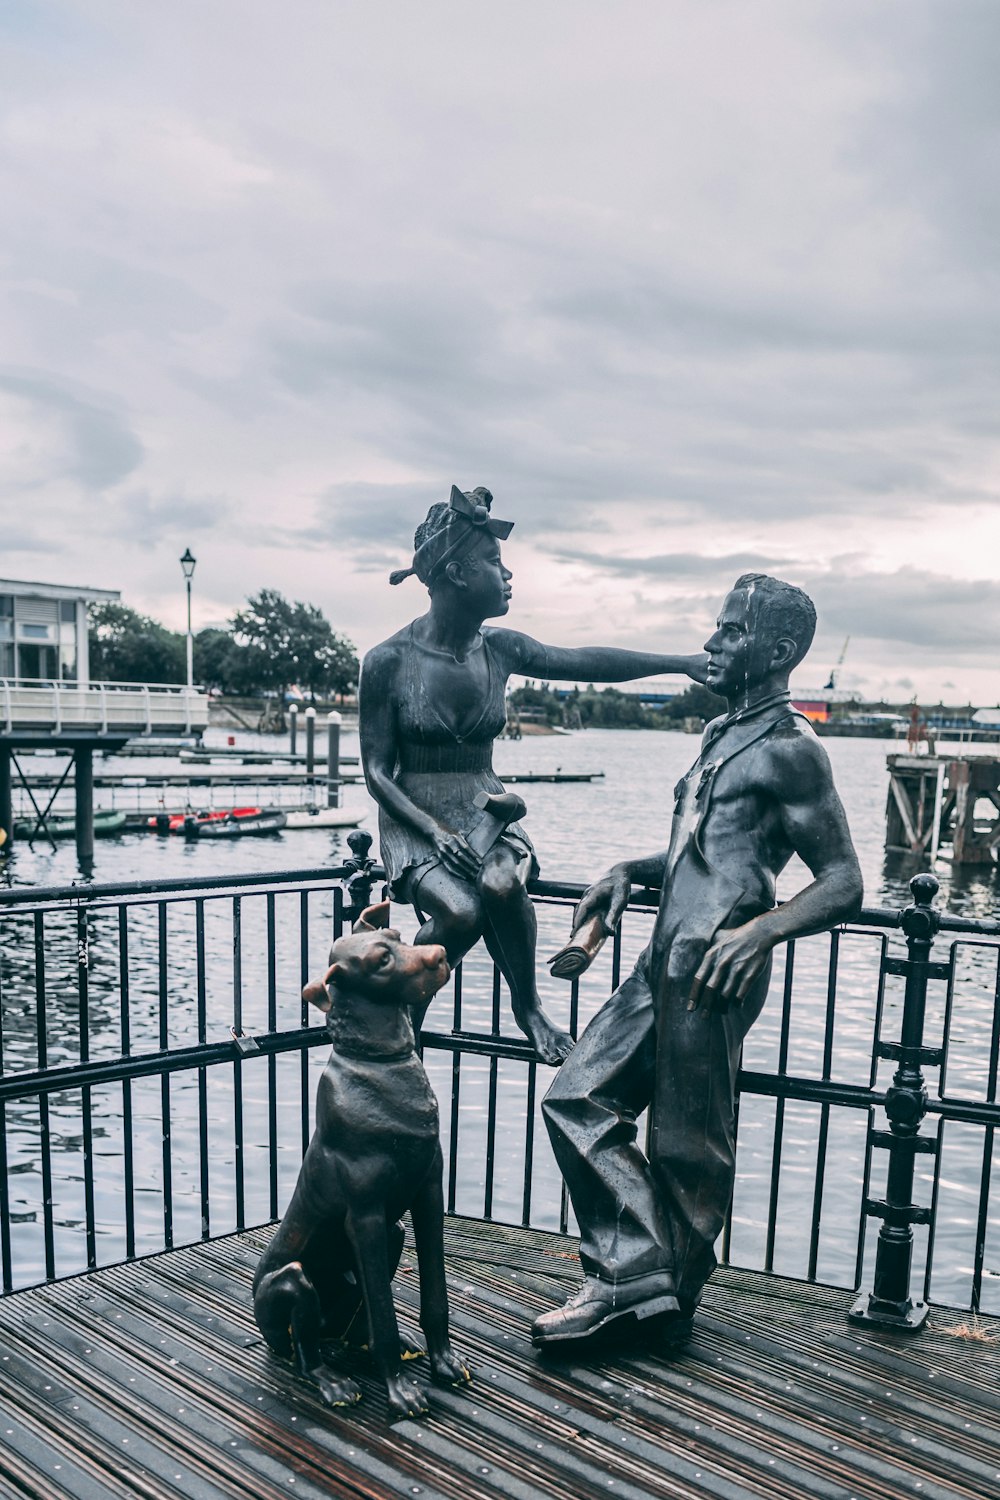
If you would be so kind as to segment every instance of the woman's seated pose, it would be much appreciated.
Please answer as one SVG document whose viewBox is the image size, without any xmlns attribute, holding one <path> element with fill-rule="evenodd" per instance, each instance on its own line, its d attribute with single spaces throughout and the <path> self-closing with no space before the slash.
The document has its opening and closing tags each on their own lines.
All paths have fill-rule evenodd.
<svg viewBox="0 0 1000 1500">
<path fill-rule="evenodd" d="M 453 487 L 449 503 L 434 504 L 415 533 L 413 566 L 390 577 L 394 584 L 414 574 L 430 592 L 429 611 L 366 654 L 359 687 L 361 754 L 368 787 L 379 806 L 380 848 L 392 898 L 412 904 L 423 923 L 415 942 L 443 944 L 453 967 L 481 936 L 510 987 L 514 1019 L 547 1064 L 559 1064 L 568 1055 L 573 1040 L 554 1026 L 542 1009 L 535 982 L 536 919 L 526 886 L 538 870 L 531 842 L 520 825 L 512 822 L 485 856 L 479 857 L 466 838 L 483 814 L 473 803 L 477 794 L 504 790 L 492 767 L 492 743 L 506 725 L 506 682 L 513 673 L 549 680 L 618 682 L 663 673 L 683 673 L 704 681 L 704 655 L 663 655 L 603 647 L 568 649 L 545 645 L 517 631 L 484 626 L 485 621 L 509 612 L 512 573 L 502 563 L 500 547 L 513 525 L 490 516 L 491 492 L 481 488 L 466 494 Z"/>
</svg>

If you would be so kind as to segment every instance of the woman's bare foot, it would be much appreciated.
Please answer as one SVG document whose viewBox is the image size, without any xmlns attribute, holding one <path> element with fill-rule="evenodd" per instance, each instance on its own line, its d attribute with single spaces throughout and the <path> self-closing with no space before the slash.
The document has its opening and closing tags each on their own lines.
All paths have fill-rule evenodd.
<svg viewBox="0 0 1000 1500">
<path fill-rule="evenodd" d="M 552 1066 L 560 1066 L 568 1056 L 574 1045 L 574 1041 L 570 1034 L 557 1028 L 539 1006 L 517 1018 L 521 1028 L 534 1046 L 542 1061 Z"/>
</svg>

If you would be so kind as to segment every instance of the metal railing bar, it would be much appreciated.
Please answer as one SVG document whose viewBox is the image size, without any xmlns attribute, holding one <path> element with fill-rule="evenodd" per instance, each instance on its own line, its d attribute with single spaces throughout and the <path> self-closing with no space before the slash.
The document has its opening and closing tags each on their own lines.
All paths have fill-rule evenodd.
<svg viewBox="0 0 1000 1500">
<path fill-rule="evenodd" d="M 169 1070 L 162 1074 L 160 1094 L 162 1143 L 162 1196 L 164 1227 L 164 1244 L 167 1249 L 173 1248 L 172 1200 L 171 1103 Z M 166 1053 L 169 1044 L 168 1025 L 167 921 L 167 904 L 162 901 L 157 903 L 158 927 L 158 1016 L 160 1049 Z"/>
<path fill-rule="evenodd" d="M 828 1144 L 830 1105 L 825 1102 L 821 1105 L 817 1149 L 807 1278 L 814 1280 L 817 1266 Z M 830 935 L 830 960 L 828 968 L 827 995 L 822 1073 L 822 1081 L 829 1081 L 832 1071 L 836 992 L 839 957 L 840 933 L 835 929 Z"/>
<path fill-rule="evenodd" d="M 457 1188 L 458 1141 L 460 1122 L 461 1051 L 455 1050 L 452 1057 L 451 1101 L 449 1125 L 449 1153 L 447 1187 L 447 1205 L 449 1214 L 455 1211 Z M 460 962 L 453 971 L 453 1026 L 456 1033 L 462 1032 L 462 990 L 463 970 Z M 421 1037 L 421 1047 L 425 1039 Z"/>
<path fill-rule="evenodd" d="M 995 1128 L 990 1124 L 985 1127 L 984 1137 L 974 1257 L 971 1306 L 978 1313 L 981 1303 L 993 1162 Z M 996 1103 L 1000 1059 L 1000 964 L 998 964 L 998 974 L 995 986 L 987 1083 L 987 1103 Z"/>
<path fill-rule="evenodd" d="M 234 1145 L 234 1179 L 236 1226 L 239 1231 L 245 1228 L 244 1135 L 242 1072 L 242 1055 L 234 1040 L 232 1047 L 233 1073 Z M 233 943 L 233 1039 L 242 1036 L 242 899 L 239 894 L 232 897 Z"/>
<path fill-rule="evenodd" d="M 92 1108 L 91 1089 L 89 1085 L 81 1090 L 81 1102 L 85 1219 L 85 1240 L 88 1269 L 94 1269 L 97 1265 L 94 1184 Z M 82 1067 L 89 1063 L 89 914 L 81 907 L 77 913 L 77 947 L 79 1058 Z"/>
<path fill-rule="evenodd" d="M 113 883 L 82 883 L 56 887 L 0 888 L 0 915 L 6 907 L 46 908 L 56 903 L 98 902 L 109 901 L 114 905 L 134 897 L 154 896 L 170 899 L 188 899 L 197 891 L 226 893 L 236 889 L 252 887 L 271 887 L 277 890 L 304 884 L 330 886 L 348 873 L 344 867 L 329 867 L 298 870 L 249 872 L 239 876 L 216 876 L 188 877 L 157 881 L 136 881 Z"/>
<path fill-rule="evenodd" d="M 209 1173 L 209 1133 L 207 1087 L 207 1069 L 200 1065 L 197 1078 L 198 1102 L 199 1178 L 201 1205 L 201 1238 L 208 1239 L 210 1231 Z M 197 1034 L 199 1046 L 204 1046 L 207 1040 L 207 1006 L 205 940 L 205 898 L 195 900 Z"/>
<path fill-rule="evenodd" d="M 530 1227 L 530 1217 L 534 1145 L 534 1123 L 537 1067 L 536 1063 L 530 1063 L 528 1067 L 525 1113 L 525 1139 L 522 1202 L 522 1226 Z"/>
<path fill-rule="evenodd" d="M 784 1114 L 784 1098 L 779 1098 L 776 1103 L 772 1149 L 765 1251 L 765 1271 L 771 1271 L 773 1267 L 780 1179 L 780 1167 L 783 1138 Z M 789 1047 L 795 947 L 793 939 L 786 945 L 782 1000 L 782 1009 L 777 1066 L 778 1075 L 786 1074 Z"/>
<path fill-rule="evenodd" d="M 942 1060 L 938 1071 L 937 1092 L 939 1097 L 945 1094 L 947 1086 L 947 1071 L 949 1063 L 951 1032 L 956 980 L 958 941 L 949 945 L 948 958 L 948 966 L 949 970 L 946 988 L 945 1007 L 942 1034 Z"/>
<path fill-rule="evenodd" d="M 860 1205 L 864 1205 L 870 1197 L 871 1173 L 873 1150 L 874 1109 L 870 1107 L 867 1112 L 868 1116 L 865 1131 L 865 1152 Z M 864 1261 L 868 1216 L 859 1205 L 859 1220 L 855 1262 L 855 1276 L 854 1283 L 856 1288 L 861 1287 L 864 1271 Z"/>
<path fill-rule="evenodd" d="M 492 1219 L 492 1211 L 495 1165 L 498 1072 L 499 1055 L 492 1051 L 489 1055 L 487 1117 L 487 1137 L 484 1182 L 484 1219 Z M 501 978 L 499 969 L 494 966 L 493 979 L 491 1027 L 493 1035 L 500 1035 Z"/>
<path fill-rule="evenodd" d="M 734 1199 L 732 1194 L 727 1208 L 720 1243 L 719 1259 L 722 1264 L 730 1265 L 730 1255 L 732 1236 Z M 738 1092 L 734 1099 L 734 1140 L 738 1141 L 740 1106 L 740 1097 Z M 647 1127 L 647 1143 L 649 1132 Z"/>
<path fill-rule="evenodd" d="M 47 1095 L 39 1099 L 39 1121 L 43 1210 L 43 1230 L 46 1276 L 49 1280 L 55 1276 L 51 1152 L 48 1100 Z M 34 919 L 36 1014 L 37 1057 L 40 1072 L 47 1068 L 47 1037 L 44 915 L 36 912 Z"/>
<path fill-rule="evenodd" d="M 131 1259 L 135 1254 L 134 1167 L 134 1152 L 131 1079 L 122 1078 L 123 1114 L 123 1157 L 126 1254 Z M 118 909 L 119 927 L 119 955 L 120 1039 L 122 1056 L 127 1058 L 131 1052 L 128 924 L 128 907 L 122 904 Z"/>
<path fill-rule="evenodd" d="M 621 980 L 622 940 L 621 924 L 620 921 L 614 932 L 612 940 L 612 967 L 611 986 L 613 992 L 620 986 Z"/>
<path fill-rule="evenodd" d="M 929 1301 L 936 1241 L 937 1217 L 942 1169 L 943 1150 L 947 1124 L 947 1120 L 940 1120 L 938 1127 L 935 1144 L 935 1157 L 930 1210 L 930 1217 L 924 1269 L 923 1288 L 924 1301 Z M 866 1220 L 868 1216 L 863 1214 L 861 1219 Z"/>
<path fill-rule="evenodd" d="M 299 963 L 300 993 L 309 981 L 309 892 L 304 890 L 300 893 L 299 910 Z M 300 1071 L 299 1075 L 300 1099 L 301 1149 L 303 1159 L 309 1144 L 310 1132 L 309 1060 L 307 1051 L 303 1049 L 300 1058 Z M 308 1024 L 308 1003 L 300 994 L 300 1023 L 304 1029 Z"/>
<path fill-rule="evenodd" d="M 5 1293 L 13 1289 L 13 1274 L 10 1233 L 10 1205 L 8 1168 L 6 1107 L 0 1102 L 0 1279 Z M 3 973 L 0 965 L 0 1080 L 4 1074 L 3 986 Z"/>
<path fill-rule="evenodd" d="M 888 936 L 882 933 L 880 944 L 878 978 L 872 1029 L 871 1052 L 871 1060 L 869 1074 L 869 1087 L 874 1088 L 877 1081 L 879 1058 L 878 1046 L 881 1040 L 882 1025 L 884 1014 L 886 986 L 886 972 L 885 965 L 888 949 Z"/>
<path fill-rule="evenodd" d="M 270 1052 L 267 1059 L 269 1170 L 269 1195 L 270 1217 L 275 1220 L 278 1216 L 277 1123 L 277 1070 L 276 1055 Z M 277 1029 L 276 925 L 276 906 L 274 892 L 268 892 L 266 896 L 267 988 L 267 1021 L 269 1032 L 274 1033 Z"/>
</svg>

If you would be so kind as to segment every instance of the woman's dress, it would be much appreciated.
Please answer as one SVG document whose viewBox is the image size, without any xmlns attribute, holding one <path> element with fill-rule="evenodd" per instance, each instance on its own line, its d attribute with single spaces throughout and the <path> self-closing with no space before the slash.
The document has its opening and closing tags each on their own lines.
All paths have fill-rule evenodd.
<svg viewBox="0 0 1000 1500">
<path fill-rule="evenodd" d="M 505 676 L 495 660 L 488 628 L 480 634 L 488 672 L 487 688 L 481 714 L 470 730 L 459 736 L 440 714 L 426 685 L 421 661 L 441 654 L 415 640 L 412 623 L 404 635 L 403 660 L 397 709 L 397 758 L 393 779 L 410 800 L 454 832 L 467 835 L 483 815 L 473 804 L 477 792 L 499 793 L 505 789 L 492 769 L 492 746 L 506 725 Z M 417 905 L 417 888 L 422 877 L 441 860 L 432 841 L 379 807 L 380 850 L 392 898 Z M 500 839 L 520 858 L 532 859 L 532 874 L 538 873 L 532 844 L 519 823 L 511 823 Z"/>
</svg>

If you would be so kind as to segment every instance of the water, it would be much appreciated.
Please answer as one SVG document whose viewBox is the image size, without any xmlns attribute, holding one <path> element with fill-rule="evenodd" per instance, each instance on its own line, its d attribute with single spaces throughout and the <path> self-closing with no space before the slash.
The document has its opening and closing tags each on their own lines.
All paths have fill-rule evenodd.
<svg viewBox="0 0 1000 1500">
<path fill-rule="evenodd" d="M 598 782 L 526 785 L 527 819 L 544 876 L 585 882 L 625 854 L 652 852 L 665 844 L 675 783 L 697 753 L 698 739 L 678 733 L 594 730 L 497 744 L 499 771 L 604 771 Z M 95 880 L 164 879 L 338 865 L 347 853 L 344 831 L 306 830 L 265 839 L 203 844 L 138 835 L 97 842 Z M 911 862 L 883 857 L 886 741 L 830 740 L 826 742 L 864 873 L 867 905 L 899 905 L 907 900 Z M 298 896 L 277 897 L 271 934 L 262 897 L 243 903 L 244 1029 L 265 1030 L 268 1022 L 268 948 L 274 940 L 274 1010 L 279 1026 L 298 1026 L 301 964 Z M 951 1124 L 943 1149 L 934 1296 L 943 1301 L 967 1302 L 983 1156 L 983 1130 Z M 847 1109 L 832 1111 L 817 1260 L 819 1278 L 852 1286 L 867 1116 Z M 774 1267 L 789 1274 L 806 1275 L 821 1120 L 818 1108 L 790 1103 L 785 1109 Z M 868 1082 L 879 949 L 877 936 L 867 933 L 843 940 L 832 1038 L 831 1077 L 850 1083 Z M 947 1093 L 985 1098 L 995 973 L 988 951 L 964 945 L 959 964 Z M 741 1107 L 739 1168 L 731 1256 L 739 1264 L 762 1265 L 775 1123 L 775 1103 L 747 1096 Z M 13 1253 L 19 1280 L 36 1280 L 43 1268 L 39 1106 L 8 1107 Z M 60 1275 L 83 1266 L 80 1094 L 66 1093 L 49 1100 L 56 1255 Z M 93 1091 L 94 1163 L 100 1260 L 122 1256 L 122 1089 L 116 1085 Z M 159 1248 L 163 1219 L 161 1097 L 159 1079 L 134 1083 L 137 1250 Z M 197 1237 L 201 1230 L 196 1077 L 178 1073 L 171 1081 L 171 1175 L 176 1242 Z M 28 918 L 7 925 L 3 971 L 5 1065 L 8 1072 L 38 1065 L 38 1041 L 32 1016 L 34 948 Z M 819 1075 L 823 1063 L 829 936 L 798 945 L 788 1067 L 793 1074 Z M 527 1108 L 526 1069 L 502 1060 L 497 1069 L 499 1144 L 492 1208 L 498 1219 L 521 1218 Z M 459 1212 L 483 1213 L 489 1065 L 466 1057 L 461 1070 L 461 1133 L 455 1199 Z M 46 928 L 49 1064 L 78 1059 L 75 932 L 66 921 Z M 233 1069 L 208 1069 L 205 1088 L 211 1138 L 212 1233 L 235 1224 Z M 131 1041 L 136 1052 L 160 1046 L 156 913 L 138 910 L 131 920 L 129 958 Z M 91 1056 L 115 1056 L 121 1044 L 118 934 L 111 914 L 94 922 L 91 950 Z M 170 907 L 166 927 L 170 955 L 169 1044 L 197 1041 L 198 978 L 193 902 Z M 233 1019 L 232 911 L 229 901 L 206 904 L 205 1036 L 227 1036 Z M 247 1223 L 269 1217 L 266 1066 L 253 1062 L 243 1067 Z M 303 1145 L 300 1060 L 285 1056 L 276 1062 L 278 1110 L 278 1203 L 283 1206 L 294 1182 Z M 537 1109 L 548 1071 L 540 1068 L 535 1105 L 531 1221 L 548 1228 L 559 1223 L 559 1181 Z M 72 845 L 19 847 L 7 868 L 15 884 L 63 885 L 79 877 Z M 940 906 L 961 915 L 994 916 L 1000 906 L 994 871 L 954 874 L 942 862 Z M 769 1003 L 747 1042 L 745 1067 L 771 1071 L 778 1059 L 782 965 L 778 959 Z M 490 1026 L 489 965 L 479 952 L 466 961 L 464 1026 Z M 995 1213 L 988 1226 L 983 1308 L 1000 1310 L 1000 1225 Z M 307 970 L 320 972 L 329 938 L 329 899 L 312 897 Z M 580 1025 L 603 1003 L 611 980 L 606 952 L 580 985 Z M 566 940 L 569 921 L 565 907 L 540 909 L 540 960 Z M 446 1054 L 427 1054 L 447 1133 L 453 1073 Z M 542 964 L 544 1001 L 557 1021 L 569 1023 L 569 986 L 549 978 Z M 648 936 L 649 920 L 634 914 L 625 929 L 624 961 L 633 958 Z M 361 786 L 348 786 L 344 804 L 365 810 L 365 827 L 377 830 L 373 807 Z M 448 989 L 430 1012 L 428 1025 L 444 1031 L 452 1024 Z M 902 981 L 889 981 L 885 1033 L 898 1023 Z M 920 1157 L 916 1202 L 931 1201 L 931 1157 Z M 943 1024 L 943 997 L 932 996 L 927 1035 L 932 1045 Z M 787 897 L 809 878 L 800 865 L 784 874 L 778 895 Z M 304 1089 L 310 1100 L 324 1056 L 322 1047 L 310 1055 Z M 126 774 L 152 774 L 156 761 L 122 761 Z M 884 1153 L 876 1153 L 872 1192 L 879 1194 Z M 117 797 L 121 806 L 150 793 L 127 789 Z M 239 745 L 284 743 L 240 734 Z M 344 754 L 357 754 L 356 737 L 344 734 Z M 872 1226 L 863 1281 L 870 1286 Z M 505 997 L 501 1014 L 504 1029 L 513 1030 Z M 877 1082 L 887 1086 L 892 1067 L 883 1064 Z M 918 1267 L 926 1232 L 918 1231 Z"/>
</svg>

